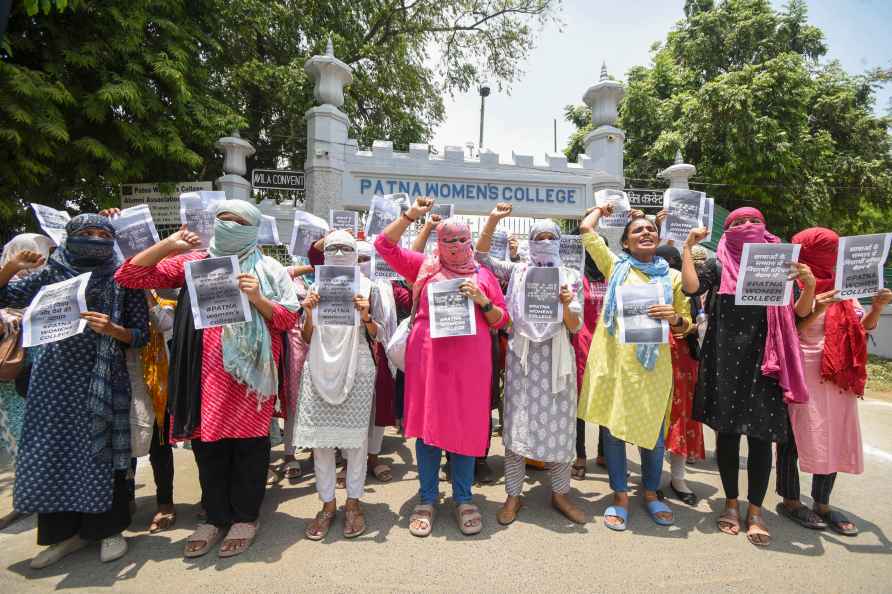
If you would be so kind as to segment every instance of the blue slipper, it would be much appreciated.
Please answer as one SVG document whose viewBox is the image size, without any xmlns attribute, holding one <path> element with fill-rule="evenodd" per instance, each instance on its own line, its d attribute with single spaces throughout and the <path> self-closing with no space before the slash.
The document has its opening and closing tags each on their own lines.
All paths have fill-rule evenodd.
<svg viewBox="0 0 892 594">
<path fill-rule="evenodd" d="M 626 524 L 628 517 L 628 511 L 624 508 L 620 506 L 609 506 L 604 513 L 604 517 L 616 517 L 622 520 L 622 524 L 613 524 L 604 522 L 605 526 L 610 529 L 616 531 L 626 531 Z"/>
<path fill-rule="evenodd" d="M 667 520 L 659 518 L 656 514 L 659 513 L 672 513 L 671 509 L 664 503 L 658 500 L 646 502 L 646 508 L 652 519 L 657 525 L 666 526 L 670 526 L 674 524 L 674 514 L 673 519 Z"/>
</svg>

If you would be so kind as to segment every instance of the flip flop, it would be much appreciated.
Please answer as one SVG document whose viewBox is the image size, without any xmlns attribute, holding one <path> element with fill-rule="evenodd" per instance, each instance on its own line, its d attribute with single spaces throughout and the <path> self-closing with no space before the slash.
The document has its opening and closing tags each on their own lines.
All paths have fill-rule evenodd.
<svg viewBox="0 0 892 594">
<path fill-rule="evenodd" d="M 822 530 L 826 529 L 828 525 L 817 512 L 815 512 L 805 506 L 800 504 L 797 508 L 791 510 L 780 501 L 776 506 L 776 510 L 778 514 L 796 523 L 805 528 L 815 530 Z"/>
<path fill-rule="evenodd" d="M 645 502 L 645 507 L 652 519 L 657 525 L 664 526 L 670 526 L 674 524 L 674 514 L 673 519 L 669 520 L 660 518 L 655 514 L 660 513 L 667 513 L 672 514 L 672 510 L 663 502 L 659 500 L 654 500 Z"/>
<path fill-rule="evenodd" d="M 627 527 L 628 514 L 628 510 L 621 506 L 609 506 L 604 513 L 604 518 L 613 517 L 623 520 L 621 524 L 614 524 L 603 521 L 606 527 L 614 531 L 625 531 Z"/>
<path fill-rule="evenodd" d="M 822 513 L 815 510 L 815 512 L 821 519 L 825 521 L 830 529 L 839 534 L 845 536 L 852 537 L 857 535 L 859 531 L 849 519 L 842 513 L 834 510 L 830 510 L 826 513 Z M 846 529 L 842 528 L 842 524 L 852 524 L 852 528 Z"/>
</svg>

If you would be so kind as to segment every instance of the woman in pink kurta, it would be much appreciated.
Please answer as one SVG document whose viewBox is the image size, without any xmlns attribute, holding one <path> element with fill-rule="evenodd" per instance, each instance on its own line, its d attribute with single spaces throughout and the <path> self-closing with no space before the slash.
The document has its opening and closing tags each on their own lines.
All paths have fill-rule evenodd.
<svg viewBox="0 0 892 594">
<path fill-rule="evenodd" d="M 375 249 L 395 271 L 412 284 L 416 310 L 406 349 L 404 428 L 407 437 L 417 437 L 416 452 L 419 466 L 420 502 L 413 513 L 409 530 L 417 536 L 427 536 L 431 529 L 435 504 L 438 498 L 438 472 L 442 449 L 450 453 L 451 477 L 459 527 L 464 534 L 476 534 L 483 527 L 479 512 L 470 502 L 475 458 L 485 455 L 489 436 L 490 394 L 492 375 L 492 346 L 490 329 L 502 328 L 508 321 L 503 294 L 494 275 L 474 262 L 470 231 L 466 224 L 455 219 L 444 221 L 437 227 L 438 255 L 428 256 L 400 248 L 398 242 L 405 229 L 432 207 L 432 200 L 419 198 L 411 208 L 389 226 L 375 241 Z M 466 278 L 461 291 L 475 302 L 476 335 L 431 339 L 430 314 L 427 289 L 430 283 L 455 278 Z"/>
<path fill-rule="evenodd" d="M 238 200 L 225 200 L 216 206 L 213 236 L 207 251 L 193 250 L 201 244 L 198 236 L 184 228 L 125 262 L 115 275 L 115 281 L 127 288 L 175 288 L 184 286 L 186 264 L 192 262 L 235 256 L 238 260 L 238 287 L 251 304 L 251 321 L 196 330 L 190 306 L 192 297 L 189 291 L 180 292 L 171 359 L 168 407 L 173 439 L 192 439 L 207 518 L 186 541 L 185 556 L 196 557 L 205 554 L 226 534 L 219 552 L 220 557 L 230 557 L 245 551 L 255 539 L 270 455 L 269 427 L 278 391 L 278 363 L 282 350 L 282 334 L 295 325 L 299 304 L 290 276 L 282 264 L 262 254 L 256 244 L 261 214 L 254 205 Z M 200 357 L 200 375 L 195 373 Z"/>
<path fill-rule="evenodd" d="M 777 492 L 785 500 L 776 507 L 780 514 L 807 528 L 820 529 L 828 527 L 841 535 L 854 536 L 859 530 L 840 512 L 829 508 L 829 499 L 838 472 L 857 474 L 863 473 L 863 452 L 857 404 L 865 389 L 867 353 L 866 332 L 876 327 L 882 309 L 892 298 L 892 292 L 884 288 L 874 298 L 871 310 L 867 315 L 855 299 L 838 300 L 834 288 L 839 235 L 829 229 L 811 228 L 794 235 L 791 242 L 801 245 L 799 262 L 808 265 L 815 278 L 816 299 L 813 312 L 797 322 L 803 356 L 804 372 L 809 398 L 806 403 L 788 403 L 788 410 L 794 438 L 777 446 Z M 800 503 L 798 467 L 812 474 L 812 495 L 815 510 L 809 510 Z"/>
</svg>

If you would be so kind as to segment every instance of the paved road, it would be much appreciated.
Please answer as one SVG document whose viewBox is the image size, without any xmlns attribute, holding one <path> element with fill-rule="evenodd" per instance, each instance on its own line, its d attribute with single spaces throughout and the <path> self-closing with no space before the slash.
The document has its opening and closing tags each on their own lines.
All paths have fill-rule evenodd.
<svg viewBox="0 0 892 594">
<path fill-rule="evenodd" d="M 485 516 L 485 530 L 475 538 L 462 537 L 455 526 L 449 501 L 442 504 L 432 537 L 416 540 L 406 530 L 417 487 L 411 445 L 388 433 L 384 451 L 394 462 L 395 482 L 383 486 L 370 479 L 365 492 L 368 532 L 356 541 L 343 540 L 338 523 L 324 543 L 310 542 L 302 537 L 304 526 L 319 508 L 310 471 L 297 485 L 282 484 L 270 488 L 264 503 L 259 540 L 249 552 L 232 560 L 220 560 L 214 553 L 193 562 L 182 559 L 183 541 L 194 527 L 198 485 L 191 451 L 177 450 L 175 492 L 180 516 L 175 529 L 155 536 L 144 532 L 154 508 L 152 476 L 147 462 L 141 465 L 137 474 L 139 511 L 128 535 L 130 551 L 123 560 L 101 565 L 95 544 L 45 570 L 32 571 L 27 562 L 37 551 L 33 517 L 20 521 L 0 533 L 0 592 L 18 593 L 57 590 L 136 592 L 295 592 L 299 591 L 428 592 L 523 592 L 527 591 L 680 592 L 892 592 L 892 500 L 889 496 L 892 473 L 892 403 L 866 399 L 861 408 L 866 455 L 864 476 L 840 475 L 833 498 L 863 530 L 855 539 L 799 529 L 775 514 L 776 495 L 769 493 L 766 516 L 775 540 L 770 549 L 756 549 L 744 538 L 719 534 L 713 524 L 720 501 L 718 472 L 712 459 L 691 468 L 688 481 L 705 499 L 694 509 L 669 501 L 676 512 L 676 527 L 656 528 L 641 508 L 641 499 L 634 495 L 629 531 L 620 535 L 606 529 L 599 516 L 610 500 L 606 474 L 591 463 L 588 480 L 574 483 L 573 495 L 582 501 L 592 520 L 584 526 L 571 525 L 548 507 L 547 474 L 535 471 L 526 485 L 526 505 L 517 523 L 505 529 L 496 523 L 495 514 L 504 495 L 503 482 L 476 490 L 476 499 Z M 0 513 L 10 509 L 11 476 L 8 467 L 0 474 Z M 500 442 L 495 438 L 493 464 L 499 470 L 502 462 Z M 803 475 L 803 493 L 809 494 L 810 479 Z M 589 432 L 589 446 L 594 452 L 593 431 Z"/>
</svg>

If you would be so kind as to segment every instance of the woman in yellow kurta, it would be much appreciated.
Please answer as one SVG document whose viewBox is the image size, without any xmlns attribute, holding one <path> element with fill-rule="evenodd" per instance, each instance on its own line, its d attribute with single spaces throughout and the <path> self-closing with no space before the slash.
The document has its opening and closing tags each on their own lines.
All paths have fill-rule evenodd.
<svg viewBox="0 0 892 594">
<path fill-rule="evenodd" d="M 658 499 L 656 491 L 659 487 L 664 451 L 663 440 L 673 381 L 669 344 L 621 344 L 618 329 L 616 300 L 618 287 L 654 283 L 662 289 L 664 305 L 650 305 L 647 311 L 649 317 L 667 321 L 673 332 L 683 332 L 690 322 L 688 302 L 682 291 L 680 272 L 669 268 L 668 263 L 654 254 L 659 243 L 658 228 L 638 210 L 633 210 L 621 238 L 623 256 L 614 255 L 595 231 L 599 217 L 612 213 L 612 206 L 591 209 L 580 226 L 583 245 L 599 268 L 609 280 L 602 311 L 602 323 L 598 325 L 591 344 L 579 402 L 578 417 L 606 428 L 604 448 L 611 488 L 614 492 L 614 504 L 605 510 L 605 526 L 616 531 L 625 530 L 629 504 L 625 442 L 637 445 L 641 454 L 645 507 L 657 525 L 672 525 L 674 516 L 668 506 Z"/>
</svg>

